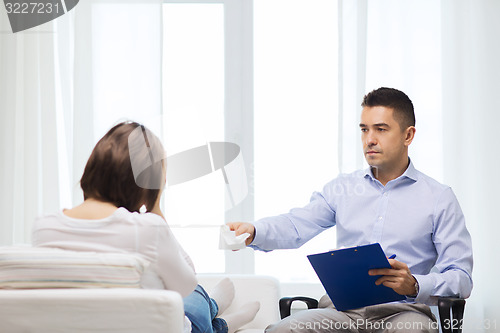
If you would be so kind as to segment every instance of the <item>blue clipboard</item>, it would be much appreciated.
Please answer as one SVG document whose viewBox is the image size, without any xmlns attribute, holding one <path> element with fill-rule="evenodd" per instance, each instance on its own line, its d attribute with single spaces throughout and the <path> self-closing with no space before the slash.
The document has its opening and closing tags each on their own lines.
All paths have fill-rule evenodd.
<svg viewBox="0 0 500 333">
<path fill-rule="evenodd" d="M 406 297 L 397 293 L 392 289 L 382 285 L 377 286 L 375 282 L 380 276 L 371 276 L 367 274 L 370 269 L 383 268 L 391 268 L 391 267 L 379 243 L 331 251 L 324 253 L 309 255 L 307 256 L 309 260 L 336 309 L 340 311 L 344 311 L 361 307 L 406 299 Z"/>
</svg>

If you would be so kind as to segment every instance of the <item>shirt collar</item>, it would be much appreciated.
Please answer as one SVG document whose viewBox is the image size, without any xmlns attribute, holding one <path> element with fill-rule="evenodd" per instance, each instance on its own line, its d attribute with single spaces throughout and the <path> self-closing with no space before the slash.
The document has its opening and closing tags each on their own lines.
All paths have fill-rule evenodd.
<svg viewBox="0 0 500 333">
<path fill-rule="evenodd" d="M 409 162 L 409 164 L 407 168 L 404 173 L 400 176 L 397 178 L 401 179 L 404 178 L 408 178 L 412 180 L 417 181 L 418 177 L 418 173 L 413 164 L 410 158 L 408 158 Z M 371 167 L 369 167 L 364 170 L 364 178 L 369 177 L 373 180 L 376 180 L 372 172 Z"/>
</svg>

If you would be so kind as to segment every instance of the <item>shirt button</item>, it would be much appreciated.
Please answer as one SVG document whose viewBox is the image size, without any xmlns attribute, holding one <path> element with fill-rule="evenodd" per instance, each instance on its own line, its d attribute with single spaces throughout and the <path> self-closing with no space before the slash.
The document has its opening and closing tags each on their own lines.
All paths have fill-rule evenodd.
<svg viewBox="0 0 500 333">
<path fill-rule="evenodd" d="M 388 193 L 387 192 L 383 194 L 386 198 L 388 195 Z"/>
<path fill-rule="evenodd" d="M 380 216 L 379 215 L 378 220 L 382 220 L 382 216 Z"/>
</svg>

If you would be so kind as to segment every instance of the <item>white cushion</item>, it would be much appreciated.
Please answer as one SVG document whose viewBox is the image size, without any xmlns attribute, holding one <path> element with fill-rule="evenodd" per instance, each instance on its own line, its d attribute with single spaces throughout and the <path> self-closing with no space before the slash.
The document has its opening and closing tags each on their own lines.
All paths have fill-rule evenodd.
<svg viewBox="0 0 500 333">
<path fill-rule="evenodd" d="M 103 253 L 72 251 L 50 248 L 9 246 L 11 247 L 0 247 L 0 289 L 30 289 L 53 288 L 139 288 L 142 273 L 148 264 L 146 260 L 137 255 L 121 253 Z"/>
</svg>

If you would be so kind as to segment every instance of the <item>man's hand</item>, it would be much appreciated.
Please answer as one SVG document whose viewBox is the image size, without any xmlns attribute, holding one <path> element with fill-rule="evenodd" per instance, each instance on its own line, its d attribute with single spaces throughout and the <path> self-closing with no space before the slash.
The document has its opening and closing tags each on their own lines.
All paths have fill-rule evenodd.
<svg viewBox="0 0 500 333">
<path fill-rule="evenodd" d="M 375 281 L 376 285 L 382 284 L 387 287 L 392 288 L 396 292 L 401 295 L 413 295 L 417 293 L 415 286 L 416 280 L 411 273 L 407 265 L 394 259 L 389 259 L 389 262 L 392 268 L 380 269 L 373 269 L 369 271 L 369 275 L 384 275 Z"/>
<path fill-rule="evenodd" d="M 235 235 L 238 236 L 244 233 L 249 233 L 250 235 L 246 240 L 246 245 L 248 246 L 253 240 L 255 236 L 255 228 L 252 224 L 244 222 L 231 222 L 226 224 L 229 226 L 230 230 L 235 231 Z"/>
</svg>

